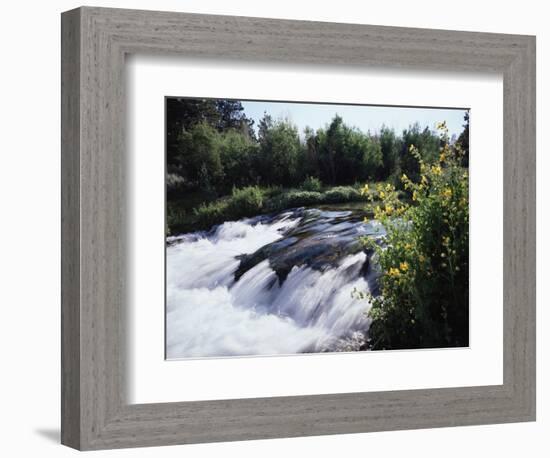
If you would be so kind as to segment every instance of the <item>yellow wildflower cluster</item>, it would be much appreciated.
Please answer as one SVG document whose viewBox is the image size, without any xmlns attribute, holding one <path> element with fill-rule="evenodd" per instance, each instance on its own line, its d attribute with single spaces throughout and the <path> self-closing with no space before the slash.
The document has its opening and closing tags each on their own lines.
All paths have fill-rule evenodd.
<svg viewBox="0 0 550 458">
<path fill-rule="evenodd" d="M 369 196 L 370 206 L 375 208 L 374 216 L 386 230 L 384 244 L 373 245 L 383 274 L 380 285 L 382 294 L 372 302 L 369 316 L 388 327 L 393 326 L 395 316 L 401 320 L 408 313 L 411 317 L 411 323 L 423 316 L 418 310 L 436 308 L 438 299 L 431 297 L 431 291 L 443 289 L 448 297 L 457 285 L 464 290 L 467 266 L 468 228 L 468 176 L 467 165 L 456 146 L 450 143 L 448 125 L 444 121 L 436 126 L 441 132 L 441 146 L 436 155 L 429 149 L 423 150 L 411 145 L 407 148 L 416 161 L 407 159 L 401 172 L 399 190 L 390 184 L 371 185 Z"/>
<path fill-rule="evenodd" d="M 433 166 L 431 167 L 431 171 L 434 175 L 438 176 L 442 174 L 442 170 L 441 166 L 437 165 L 438 166 Z"/>
<path fill-rule="evenodd" d="M 394 277 L 399 277 L 401 273 L 399 269 L 394 267 L 391 267 L 388 272 L 389 276 Z"/>
<path fill-rule="evenodd" d="M 442 193 L 442 196 L 445 198 L 451 198 L 452 196 L 452 190 L 449 188 L 445 188 Z"/>
<path fill-rule="evenodd" d="M 404 261 L 399 264 L 399 267 L 391 267 L 388 271 L 388 275 L 395 278 L 400 277 L 402 273 L 406 273 L 409 269 L 409 265 L 408 262 Z"/>
</svg>

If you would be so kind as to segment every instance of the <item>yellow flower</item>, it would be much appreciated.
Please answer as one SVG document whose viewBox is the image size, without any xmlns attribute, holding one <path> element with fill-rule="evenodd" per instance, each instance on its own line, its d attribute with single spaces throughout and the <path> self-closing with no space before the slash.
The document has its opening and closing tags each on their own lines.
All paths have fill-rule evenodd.
<svg viewBox="0 0 550 458">
<path fill-rule="evenodd" d="M 365 224 L 369 222 L 368 218 L 366 217 L 364 217 L 363 222 L 364 224 L 365 222 Z"/>
<path fill-rule="evenodd" d="M 391 192 L 393 189 L 391 184 L 389 182 L 386 186 L 386 190 L 387 192 Z"/>
<path fill-rule="evenodd" d="M 386 207 L 386 213 L 389 217 L 393 212 L 393 207 L 394 206 L 388 205 Z"/>
<path fill-rule="evenodd" d="M 427 185 L 428 183 L 428 181 L 425 175 L 422 175 L 421 180 L 421 184 L 423 185 Z"/>
<path fill-rule="evenodd" d="M 441 167 L 439 166 L 432 166 L 431 170 L 434 175 L 441 175 L 442 171 Z"/>
<path fill-rule="evenodd" d="M 392 267 L 389 270 L 389 275 L 393 277 L 397 277 L 401 274 L 400 273 L 399 269 Z"/>
<path fill-rule="evenodd" d="M 368 184 L 365 184 L 363 188 L 361 190 L 361 195 L 364 195 L 368 193 L 369 192 L 369 188 Z"/>
<path fill-rule="evenodd" d="M 409 266 L 407 262 L 402 262 L 401 261 L 400 266 L 401 271 L 406 272 L 409 268 Z"/>
<path fill-rule="evenodd" d="M 409 243 L 406 243 L 404 247 L 405 249 L 410 250 L 412 247 L 413 246 Z"/>
<path fill-rule="evenodd" d="M 443 153 L 441 153 L 439 157 L 439 161 L 442 162 L 444 162 L 446 158 L 445 154 Z"/>
<path fill-rule="evenodd" d="M 412 200 L 415 201 L 417 200 L 418 196 L 418 194 L 416 190 L 414 192 L 413 190 Z"/>
<path fill-rule="evenodd" d="M 448 198 L 452 197 L 452 190 L 449 188 L 445 188 L 445 189 L 442 194 L 444 196 L 442 197 Z"/>
<path fill-rule="evenodd" d="M 385 195 L 384 191 L 380 191 L 379 194 L 380 198 L 382 198 L 382 200 L 385 196 Z"/>
<path fill-rule="evenodd" d="M 406 174 L 402 174 L 401 180 L 403 181 L 401 182 L 405 182 L 408 181 L 408 178 Z"/>
</svg>

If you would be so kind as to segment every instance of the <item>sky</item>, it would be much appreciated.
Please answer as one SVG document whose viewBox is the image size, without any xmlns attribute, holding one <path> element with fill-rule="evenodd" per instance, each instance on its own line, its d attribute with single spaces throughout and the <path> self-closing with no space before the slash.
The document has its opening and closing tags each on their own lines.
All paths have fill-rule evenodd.
<svg viewBox="0 0 550 458">
<path fill-rule="evenodd" d="M 431 108 L 418 108 L 387 106 L 332 105 L 328 104 L 251 101 L 242 101 L 246 116 L 254 120 L 256 130 L 260 120 L 266 111 L 274 119 L 287 118 L 297 126 L 301 136 L 305 127 L 308 126 L 316 130 L 329 124 L 335 114 L 339 114 L 347 125 L 356 127 L 365 132 L 377 133 L 383 125 L 395 129 L 397 135 L 417 121 L 422 129 L 427 126 L 434 131 L 436 123 L 446 121 L 449 129 L 449 136 L 460 135 L 463 129 L 465 109 Z"/>
</svg>

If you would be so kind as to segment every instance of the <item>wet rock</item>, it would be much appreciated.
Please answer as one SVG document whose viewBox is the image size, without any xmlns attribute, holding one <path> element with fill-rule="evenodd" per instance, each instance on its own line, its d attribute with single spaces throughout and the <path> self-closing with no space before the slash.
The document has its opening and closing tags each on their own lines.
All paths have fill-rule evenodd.
<svg viewBox="0 0 550 458">
<path fill-rule="evenodd" d="M 336 267 L 346 256 L 354 254 L 364 249 L 359 237 L 367 235 L 377 236 L 380 232 L 379 226 L 363 222 L 364 215 L 360 212 L 344 211 L 323 211 L 315 209 L 298 209 L 301 219 L 298 225 L 289 230 L 282 238 L 261 248 L 252 254 L 240 256 L 240 263 L 235 273 L 236 282 L 249 270 L 264 260 L 269 260 L 270 267 L 276 272 L 280 285 L 284 282 L 292 269 L 296 266 L 305 266 L 320 271 Z M 377 280 L 376 272 L 370 270 L 368 259 L 363 269 L 364 277 L 373 279 L 373 287 Z M 292 213 L 294 218 L 298 213 Z"/>
</svg>

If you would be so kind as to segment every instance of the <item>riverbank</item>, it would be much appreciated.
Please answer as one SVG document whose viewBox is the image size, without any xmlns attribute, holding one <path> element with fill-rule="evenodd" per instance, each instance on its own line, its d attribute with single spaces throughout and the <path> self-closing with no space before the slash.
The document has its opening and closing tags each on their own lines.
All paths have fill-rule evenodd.
<svg viewBox="0 0 550 458">
<path fill-rule="evenodd" d="M 373 203 L 369 200 L 369 196 L 362 193 L 359 185 L 349 186 L 320 187 L 316 189 L 269 187 L 265 188 L 253 186 L 233 190 L 230 195 L 215 197 L 204 195 L 192 195 L 178 199 L 168 199 L 167 206 L 167 235 L 174 235 L 208 229 L 215 225 L 221 224 L 226 221 L 233 221 L 247 217 L 269 214 L 299 207 L 331 208 L 335 205 L 347 204 L 351 208 L 362 209 L 366 214 L 370 214 Z"/>
</svg>

